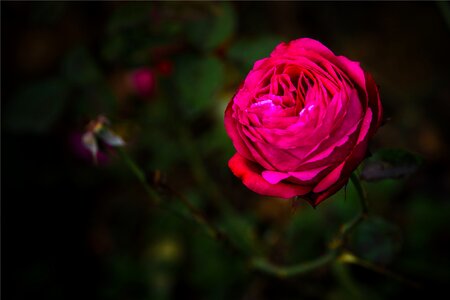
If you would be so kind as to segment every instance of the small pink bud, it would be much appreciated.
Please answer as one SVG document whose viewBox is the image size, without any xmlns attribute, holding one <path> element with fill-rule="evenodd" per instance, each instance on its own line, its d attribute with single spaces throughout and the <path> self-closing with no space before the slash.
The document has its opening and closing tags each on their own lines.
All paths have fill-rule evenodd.
<svg viewBox="0 0 450 300">
<path fill-rule="evenodd" d="M 155 77 L 153 72 L 151 69 L 143 67 L 134 71 L 130 74 L 130 79 L 131 85 L 135 93 L 136 93 L 140 96 L 145 97 L 150 96 L 154 92 L 155 86 Z"/>
</svg>

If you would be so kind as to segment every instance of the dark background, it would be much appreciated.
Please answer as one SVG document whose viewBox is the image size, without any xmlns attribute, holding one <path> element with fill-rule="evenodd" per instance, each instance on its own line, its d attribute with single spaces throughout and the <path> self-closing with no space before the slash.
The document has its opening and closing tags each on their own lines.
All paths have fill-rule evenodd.
<svg viewBox="0 0 450 300">
<path fill-rule="evenodd" d="M 82 298 L 113 299 L 350 299 L 362 294 L 368 299 L 387 299 L 408 295 L 432 295 L 449 287 L 450 224 L 449 112 L 450 108 L 450 15 L 448 3 L 260 2 L 205 3 L 45 2 L 1 2 L 2 190 L 2 295 L 7 299 L 78 299 Z M 195 225 L 166 210 L 150 205 L 141 186 L 113 150 L 103 150 L 104 159 L 96 166 L 82 149 L 80 137 L 89 121 L 104 113 L 111 121 L 113 129 L 127 140 L 126 149 L 152 178 L 161 173 L 163 181 L 184 195 L 218 224 L 244 239 L 243 243 L 253 243 L 257 235 L 263 249 L 275 262 L 290 264 L 313 258 L 324 252 L 330 239 L 340 225 L 354 214 L 358 205 L 353 187 L 337 194 L 314 210 L 303 202 L 294 212 L 290 202 L 261 197 L 248 191 L 228 170 L 227 161 L 235 152 L 223 129 L 223 110 L 255 60 L 268 55 L 276 44 L 300 37 L 309 37 L 319 40 L 336 53 L 361 62 L 363 68 L 371 72 L 379 85 L 387 123 L 372 141 L 371 151 L 387 148 L 401 148 L 421 156 L 424 162 L 416 173 L 400 180 L 387 180 L 367 184 L 372 213 L 382 218 L 380 234 L 371 235 L 355 247 L 369 258 L 423 286 L 417 290 L 394 279 L 354 266 L 347 268 L 345 277 L 337 268 L 319 270 L 308 275 L 281 280 L 250 270 L 246 263 L 211 240 Z M 142 95 L 134 91 L 129 79 L 133 71 L 144 67 L 154 75 L 155 85 L 150 93 Z M 220 213 L 224 202 L 230 204 L 240 217 Z M 177 203 L 170 203 L 170 209 L 181 210 Z"/>
</svg>

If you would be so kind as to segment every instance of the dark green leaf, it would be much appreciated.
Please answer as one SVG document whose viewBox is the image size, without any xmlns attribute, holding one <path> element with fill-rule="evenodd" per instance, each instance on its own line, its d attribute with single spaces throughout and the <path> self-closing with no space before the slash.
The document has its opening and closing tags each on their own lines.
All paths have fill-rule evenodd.
<svg viewBox="0 0 450 300">
<path fill-rule="evenodd" d="M 107 28 L 107 32 L 111 34 L 115 34 L 120 31 L 135 28 L 136 26 L 150 24 L 152 3 L 148 2 L 130 2 L 122 5 L 115 10 L 109 21 Z"/>
<path fill-rule="evenodd" d="M 118 59 L 125 52 L 126 44 L 125 36 L 120 34 L 114 34 L 107 39 L 103 42 L 102 53 L 102 57 L 106 60 L 112 62 Z"/>
<path fill-rule="evenodd" d="M 401 230 L 395 225 L 390 223 L 379 217 L 371 217 L 356 227 L 349 240 L 349 247 L 357 256 L 377 264 L 387 264 L 391 262 L 400 249 L 402 238 Z"/>
<path fill-rule="evenodd" d="M 211 106 L 214 102 L 214 96 L 221 86 L 223 81 L 224 73 L 224 68 L 222 62 L 213 57 L 185 56 L 177 60 L 176 64 L 174 77 L 178 103 L 184 114 L 189 115 L 194 115 Z"/>
<path fill-rule="evenodd" d="M 398 149 L 385 149 L 377 152 L 365 162 L 364 167 L 360 175 L 361 179 L 368 181 L 373 181 L 391 178 L 401 178 L 415 172 L 421 164 L 422 159 L 415 155 L 407 151 Z"/>
<path fill-rule="evenodd" d="M 26 86 L 15 94 L 9 106 L 5 110 L 5 124 L 7 129 L 19 132 L 27 132 L 40 133 L 44 132 L 50 128 L 58 118 L 63 111 L 68 95 L 69 90 L 67 84 L 63 81 L 59 79 L 49 79 Z"/>
<path fill-rule="evenodd" d="M 229 3 L 208 3 L 208 10 L 205 15 L 200 15 L 188 23 L 186 30 L 187 30 L 187 36 L 190 43 L 197 47 L 207 50 L 214 49 L 231 37 L 235 29 L 235 21 L 236 17 L 233 9 Z"/>
<path fill-rule="evenodd" d="M 232 241 L 246 253 L 253 253 L 255 249 L 256 245 L 255 246 L 256 239 L 250 219 L 246 219 L 242 217 L 233 216 L 225 219 L 223 225 L 224 232 L 226 232 L 230 237 Z"/>
<path fill-rule="evenodd" d="M 217 242 L 203 235 L 198 234 L 190 236 L 190 241 L 192 249 L 189 268 L 192 271 L 189 277 L 191 284 L 209 296 L 204 299 L 234 299 L 229 295 L 231 287 L 240 281 L 245 273 L 245 264 L 239 259 L 231 255 Z M 222 296 L 217 297 L 218 294 Z"/>
<path fill-rule="evenodd" d="M 116 99 L 111 89 L 106 82 L 101 70 L 94 58 L 92 57 L 87 48 L 80 46 L 69 51 L 62 64 L 62 73 L 69 83 L 75 87 L 78 94 L 75 103 L 77 107 L 76 108 L 82 115 L 91 114 L 104 114 L 109 115 L 113 113 L 117 105 Z"/>
<path fill-rule="evenodd" d="M 246 70 L 250 69 L 256 61 L 265 57 L 269 56 L 269 55 L 275 47 L 275 46 L 281 42 L 281 38 L 277 37 L 266 36 L 262 36 L 256 38 L 239 40 L 231 46 L 228 52 L 228 57 L 242 66 Z"/>
</svg>

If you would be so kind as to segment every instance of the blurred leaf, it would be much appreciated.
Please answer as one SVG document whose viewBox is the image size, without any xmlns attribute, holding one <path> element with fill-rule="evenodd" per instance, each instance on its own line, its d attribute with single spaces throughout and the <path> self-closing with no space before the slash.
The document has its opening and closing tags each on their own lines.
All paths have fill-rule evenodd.
<svg viewBox="0 0 450 300">
<path fill-rule="evenodd" d="M 227 153 L 232 155 L 233 149 L 228 137 L 225 132 L 222 125 L 221 127 L 218 126 L 214 126 L 211 130 L 205 133 L 198 141 L 201 150 L 203 154 L 215 153 L 218 151 Z"/>
<path fill-rule="evenodd" d="M 244 39 L 236 41 L 230 48 L 227 54 L 230 59 L 236 62 L 242 66 L 246 71 L 252 68 L 253 64 L 258 60 L 268 56 L 272 51 L 275 47 L 275 46 L 279 44 L 282 39 L 278 37 L 265 35 L 260 37 L 249 39 Z"/>
<path fill-rule="evenodd" d="M 405 210 L 405 213 L 408 217 L 407 232 L 406 234 L 410 239 L 413 244 L 409 246 L 420 248 L 427 244 L 432 244 L 432 241 L 439 237 L 439 232 L 447 232 L 448 217 L 450 214 L 450 203 L 447 201 L 442 202 L 429 195 L 416 194 L 412 198 L 408 199 L 408 204 Z"/>
<path fill-rule="evenodd" d="M 68 80 L 71 84 L 78 86 L 82 86 L 91 85 L 97 83 L 102 80 L 102 75 L 100 70 L 95 61 L 88 51 L 85 47 L 80 46 L 73 49 L 68 53 L 63 62 L 62 69 L 62 73 Z"/>
<path fill-rule="evenodd" d="M 107 61 L 112 62 L 118 59 L 125 51 L 126 43 L 125 36 L 124 36 L 120 34 L 114 34 L 106 39 L 102 44 L 102 57 L 107 60 Z"/>
<path fill-rule="evenodd" d="M 395 225 L 384 220 L 384 219 L 377 217 L 371 217 L 356 227 L 349 240 L 349 247 L 357 256 L 377 264 L 382 264 L 384 265 L 390 263 L 398 252 L 400 248 L 402 240 L 401 230 Z"/>
<path fill-rule="evenodd" d="M 376 153 L 366 161 L 360 176 L 362 180 L 373 181 L 389 178 L 401 178 L 415 172 L 421 164 L 422 159 L 415 155 L 407 151 L 398 149 L 383 149 Z"/>
<path fill-rule="evenodd" d="M 221 61 L 213 57 L 183 56 L 176 63 L 174 78 L 176 91 L 178 92 L 178 99 L 180 107 L 187 116 L 191 116 L 200 112 L 213 105 L 214 101 L 214 96 L 221 86 L 223 81 L 224 73 L 224 68 Z"/>
<path fill-rule="evenodd" d="M 109 115 L 113 113 L 117 106 L 117 101 L 111 89 L 106 83 L 101 70 L 94 58 L 84 46 L 80 46 L 71 50 L 66 56 L 62 64 L 62 73 L 69 83 L 74 86 L 79 94 L 75 102 L 78 113 L 82 115 L 91 114 L 104 114 Z"/>
<path fill-rule="evenodd" d="M 233 299 L 230 296 L 230 288 L 243 279 L 243 275 L 245 275 L 245 264 L 239 259 L 230 255 L 219 243 L 201 234 L 191 236 L 192 250 L 192 257 L 190 260 L 191 263 L 189 267 L 190 273 L 188 277 L 191 282 L 198 288 L 202 290 L 207 296 L 200 298 L 207 299 Z"/>
<path fill-rule="evenodd" d="M 9 106 L 5 110 L 5 122 L 6 128 L 14 131 L 18 131 L 38 133 L 42 133 L 50 128 L 62 113 L 69 93 L 69 89 L 66 83 L 62 80 L 54 78 L 41 81 L 26 86 L 15 94 Z"/>
<path fill-rule="evenodd" d="M 289 259 L 292 261 L 300 261 L 316 257 L 318 251 L 322 251 L 324 241 L 323 232 L 323 228 L 326 228 L 326 223 L 323 214 L 319 214 L 314 210 L 302 203 L 302 207 L 299 207 L 298 210 L 293 217 L 286 232 L 286 237 L 290 247 Z"/>
<path fill-rule="evenodd" d="M 114 12 L 109 20 L 107 27 L 107 32 L 111 34 L 115 34 L 119 31 L 124 30 L 135 28 L 136 26 L 143 25 L 150 25 L 152 2 L 130 2 L 128 3 L 124 3 L 116 8 Z"/>
<path fill-rule="evenodd" d="M 197 47 L 207 50 L 213 49 L 215 48 L 232 36 L 235 29 L 235 20 L 236 18 L 234 10 L 230 4 L 225 2 L 219 3 L 208 3 L 209 12 L 206 15 L 198 17 L 187 24 L 187 37 L 190 43 Z"/>
<path fill-rule="evenodd" d="M 240 217 L 233 215 L 225 219 L 222 225 L 224 230 L 230 237 L 233 242 L 245 252 L 250 254 L 254 252 L 256 246 L 256 237 L 253 228 L 252 223 L 250 219 L 245 219 L 244 217 Z"/>
</svg>

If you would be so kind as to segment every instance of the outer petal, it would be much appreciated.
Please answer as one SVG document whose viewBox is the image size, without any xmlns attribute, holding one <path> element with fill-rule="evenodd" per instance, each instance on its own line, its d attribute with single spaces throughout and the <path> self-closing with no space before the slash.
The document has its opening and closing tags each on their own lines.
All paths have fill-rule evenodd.
<svg viewBox="0 0 450 300">
<path fill-rule="evenodd" d="M 311 51 L 311 52 L 319 54 L 325 58 L 331 60 L 336 58 L 332 51 L 325 46 L 321 43 L 313 39 L 307 38 L 301 38 L 299 39 L 293 40 L 287 43 L 282 43 L 277 46 L 271 54 L 271 57 L 282 56 L 299 56 L 306 51 Z"/>
<path fill-rule="evenodd" d="M 337 192 L 343 187 L 348 180 L 351 174 L 364 159 L 366 157 L 367 153 L 370 126 L 372 119 L 372 113 L 370 109 L 367 112 L 363 122 L 357 144 L 351 153 L 339 167 L 332 172 L 314 188 L 313 192 L 308 195 L 307 199 L 313 206 L 317 206 L 321 202 Z"/>
<path fill-rule="evenodd" d="M 246 159 L 237 152 L 229 161 L 229 166 L 234 175 L 241 179 L 246 186 L 251 190 L 259 194 L 269 196 L 284 198 L 288 199 L 300 195 L 306 195 L 312 188 L 308 186 L 303 186 L 281 182 L 275 184 L 271 184 L 263 178 L 261 174 L 263 170 L 255 163 Z"/>
<path fill-rule="evenodd" d="M 368 102 L 369 107 L 372 109 L 374 117 L 370 126 L 369 137 L 373 136 L 378 128 L 380 127 L 382 121 L 383 115 L 383 110 L 379 95 L 378 89 L 376 84 L 371 74 L 365 71 Z"/>
<path fill-rule="evenodd" d="M 225 129 L 227 133 L 231 139 L 236 150 L 244 156 L 249 159 L 253 157 L 250 151 L 240 136 L 236 128 L 237 124 L 236 125 L 236 121 L 233 117 L 233 112 L 232 108 L 233 104 L 233 101 L 230 101 L 225 111 L 224 119 Z"/>
</svg>

